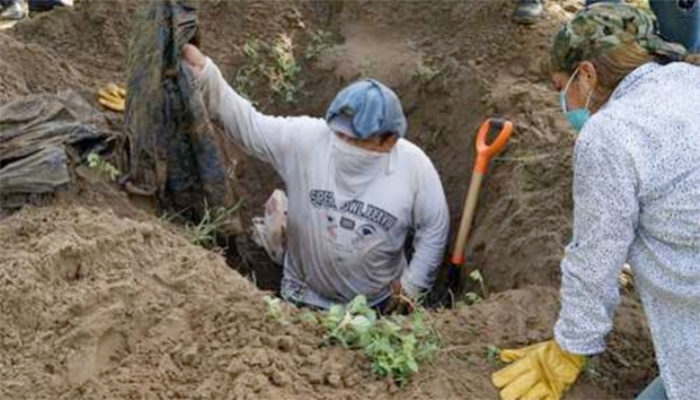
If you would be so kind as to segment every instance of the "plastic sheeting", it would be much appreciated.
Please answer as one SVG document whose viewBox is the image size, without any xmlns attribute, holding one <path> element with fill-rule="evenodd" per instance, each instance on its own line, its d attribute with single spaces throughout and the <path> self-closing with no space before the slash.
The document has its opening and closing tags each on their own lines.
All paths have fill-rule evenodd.
<svg viewBox="0 0 700 400">
<path fill-rule="evenodd" d="M 195 85 L 193 74 L 181 61 L 181 47 L 186 43 L 197 41 L 197 10 L 195 1 L 158 0 L 144 3 L 138 14 L 130 45 L 128 61 L 128 79 L 125 125 L 130 144 L 128 149 L 131 183 L 147 191 L 155 188 L 161 209 L 176 213 L 194 221 L 201 219 L 206 209 L 233 208 L 237 202 L 233 187 L 234 158 L 226 153 L 227 142 L 223 135 L 213 128 L 202 97 Z M 238 230 L 239 223 L 233 220 L 230 229 Z"/>
</svg>

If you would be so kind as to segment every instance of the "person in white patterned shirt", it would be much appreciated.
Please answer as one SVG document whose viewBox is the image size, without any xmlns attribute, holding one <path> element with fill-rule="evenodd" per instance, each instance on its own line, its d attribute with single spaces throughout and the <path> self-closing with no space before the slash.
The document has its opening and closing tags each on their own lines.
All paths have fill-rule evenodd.
<svg viewBox="0 0 700 400">
<path fill-rule="evenodd" d="M 576 140 L 574 164 L 574 233 L 562 263 L 561 309 L 552 340 L 517 350 L 504 350 L 500 357 L 511 364 L 493 375 L 492 380 L 503 399 L 559 399 L 575 381 L 583 368 L 586 356 L 602 353 L 605 349 L 605 337 L 612 329 L 614 312 L 619 302 L 618 275 L 626 262 L 631 265 L 649 324 L 661 375 L 637 399 L 698 399 L 696 383 L 700 377 L 700 76 L 699 57 L 687 54 L 685 47 L 663 41 L 657 34 L 653 17 L 645 11 L 623 4 L 601 4 L 581 11 L 560 30 L 550 51 L 554 85 L 560 92 L 562 108 L 573 127 L 580 132 Z"/>
</svg>

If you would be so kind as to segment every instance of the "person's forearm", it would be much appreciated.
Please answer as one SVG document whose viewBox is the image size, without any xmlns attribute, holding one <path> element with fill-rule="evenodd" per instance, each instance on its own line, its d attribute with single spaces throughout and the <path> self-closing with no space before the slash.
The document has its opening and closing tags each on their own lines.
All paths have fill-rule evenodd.
<svg viewBox="0 0 700 400">
<path fill-rule="evenodd" d="M 414 243 L 414 252 L 410 263 L 402 278 L 402 284 L 408 294 L 414 297 L 431 288 L 434 282 L 437 270 L 442 263 L 449 230 L 449 213 L 447 203 L 438 173 L 427 158 L 415 175 L 416 199 L 413 212 L 415 233 Z"/>
<path fill-rule="evenodd" d="M 444 257 L 444 251 L 446 243 L 449 223 L 448 218 L 446 210 L 443 214 L 438 212 L 432 227 L 425 227 L 422 231 L 418 231 L 414 240 L 415 248 L 413 256 L 407 270 L 404 273 L 401 279 L 402 286 L 408 295 L 415 298 L 432 287 L 437 274 L 437 269 L 439 268 Z"/>
<path fill-rule="evenodd" d="M 571 265 L 572 261 L 565 259 L 562 264 L 561 308 L 559 318 L 555 326 L 554 335 L 557 342 L 561 348 L 573 354 L 590 355 L 601 353 L 605 348 L 605 337 L 612 328 L 613 314 L 618 302 L 618 294 L 616 284 L 613 288 L 608 284 L 579 274 L 577 269 Z"/>
<path fill-rule="evenodd" d="M 614 139 L 625 134 L 632 134 L 625 125 L 618 125 L 618 120 L 601 117 L 590 120 L 583 129 L 576 143 L 574 161 L 574 223 L 572 240 L 566 249 L 566 255 L 562 261 L 561 308 L 559 319 L 555 327 L 555 338 L 562 349 L 575 354 L 588 355 L 603 352 L 605 336 L 612 330 L 614 313 L 619 301 L 618 277 L 628 256 L 630 247 L 635 238 L 639 212 L 637 193 L 636 171 L 629 153 L 621 146 L 617 146 Z"/>
<path fill-rule="evenodd" d="M 198 81 L 208 110 L 212 118 L 222 123 L 231 122 L 235 123 L 235 120 L 224 121 L 227 115 L 233 115 L 239 108 L 236 104 L 236 98 L 229 93 L 228 90 L 233 91 L 228 84 L 223 78 L 218 68 L 211 59 L 207 58 L 199 76 Z M 232 131 L 238 131 L 233 128 Z"/>
<path fill-rule="evenodd" d="M 205 102 L 212 118 L 220 122 L 228 134 L 251 155 L 278 168 L 281 163 L 281 155 L 290 145 L 289 127 L 292 123 L 288 120 L 264 115 L 258 112 L 250 102 L 235 92 L 223 78 L 218 68 L 211 60 L 207 58 L 198 80 Z"/>
<path fill-rule="evenodd" d="M 420 262 L 416 262 L 414 259 L 402 276 L 401 281 L 401 286 L 404 291 L 409 297 L 414 298 L 418 297 L 433 285 L 433 284 L 438 266 L 437 264 L 431 265 Z"/>
</svg>

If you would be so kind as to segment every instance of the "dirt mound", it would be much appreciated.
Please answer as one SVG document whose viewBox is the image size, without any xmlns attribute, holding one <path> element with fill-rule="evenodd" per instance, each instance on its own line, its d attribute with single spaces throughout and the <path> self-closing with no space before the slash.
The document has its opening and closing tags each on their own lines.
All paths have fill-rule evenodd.
<svg viewBox="0 0 700 400">
<path fill-rule="evenodd" d="M 377 381 L 370 375 L 367 360 L 359 353 L 336 348 L 319 348 L 322 336 L 318 326 L 270 321 L 260 291 L 225 264 L 221 256 L 190 244 L 185 239 L 151 218 L 140 221 L 117 217 L 111 210 L 70 205 L 58 205 L 44 208 L 28 208 L 4 220 L 0 230 L 0 380 L 5 383 L 0 390 L 3 399 L 25 398 L 30 393 L 39 398 L 115 398 L 134 399 L 148 397 L 219 399 L 223 398 L 417 398 L 495 398 L 489 375 L 499 365 L 487 356 L 487 346 L 517 346 L 549 338 L 558 307 L 557 294 L 553 289 L 537 287 L 502 293 L 479 305 L 432 316 L 445 345 L 434 364 L 427 367 L 403 390 L 386 381 Z M 579 399 L 608 397 L 598 386 L 619 382 L 619 377 L 633 376 L 638 383 L 648 366 L 634 362 L 649 355 L 651 346 L 638 347 L 645 333 L 639 309 L 627 303 L 616 332 L 616 358 L 600 361 L 604 379 L 584 379 L 570 398 Z M 627 367 L 624 372 L 616 372 L 617 364 Z M 299 311 L 290 307 L 286 311 L 292 315 Z"/>
<path fill-rule="evenodd" d="M 111 212 L 92 208 L 56 206 L 25 210 L 5 220 L 0 229 L 0 309 L 0 374 L 2 399 L 25 398 L 30 393 L 40 398 L 140 398 L 145 393 L 164 395 L 168 398 L 242 398 L 255 393 L 262 398 L 322 398 L 327 379 L 343 394 L 342 387 L 367 375 L 360 355 L 338 349 L 318 350 L 319 335 L 301 326 L 278 326 L 265 320 L 266 307 L 260 291 L 228 267 L 220 256 L 189 244 L 186 240 L 153 222 L 140 222 L 119 218 Z M 331 373 L 343 380 L 337 383 Z"/>
<path fill-rule="evenodd" d="M 427 151 L 441 173 L 455 228 L 472 169 L 474 132 L 485 117 L 498 113 L 514 121 L 517 129 L 506 152 L 495 161 L 485 185 L 469 246 L 469 267 L 481 270 L 493 294 L 487 301 L 467 308 L 433 315 L 445 344 L 433 366 L 428 366 L 403 390 L 370 376 L 364 356 L 354 352 L 317 348 L 322 335 L 312 327 L 268 321 L 262 293 L 226 266 L 223 258 L 195 246 L 149 216 L 132 211 L 127 198 L 78 190 L 80 201 L 42 209 L 30 208 L 0 223 L 0 397 L 5 398 L 260 398 L 440 398 L 496 398 L 488 377 L 499 365 L 487 357 L 487 346 L 509 347 L 549 338 L 558 308 L 559 261 L 571 230 L 571 151 L 573 140 L 542 66 L 552 32 L 582 1 L 546 2 L 546 18 L 534 27 L 519 27 L 509 22 L 514 0 L 405 2 L 289 1 L 284 1 L 202 2 L 202 49 L 218 63 L 230 83 L 247 60 L 243 48 L 252 38 L 269 42 L 283 33 L 293 38 L 295 55 L 301 66 L 299 95 L 295 104 L 260 102 L 265 113 L 322 115 L 335 93 L 348 82 L 362 76 L 375 76 L 395 86 L 409 118 L 409 138 Z M 71 88 L 93 96 L 98 87 L 110 81 L 125 83 L 124 66 L 136 1 L 82 1 L 75 8 L 44 13 L 0 35 L 0 102 L 25 94 Z M 638 302 L 628 297 L 623 303 L 608 350 L 567 397 L 579 399 L 632 397 L 654 374 L 653 352 Z M 258 213 L 272 189 L 282 185 L 270 167 L 249 158 L 237 168 L 250 214 Z M 318 28 L 334 33 L 334 45 L 320 57 L 308 58 L 305 51 Z M 247 272 L 264 274 L 265 287 L 273 287 L 279 267 L 259 268 L 253 257 Z M 250 94 L 253 99 L 268 99 L 269 87 L 255 85 Z M 115 212 L 84 205 L 110 203 Z"/>
<path fill-rule="evenodd" d="M 539 286 L 529 286 L 522 289 L 512 290 L 493 295 L 485 302 L 452 312 L 445 312 L 436 317 L 436 323 L 447 345 L 442 351 L 443 355 L 436 361 L 436 375 L 448 370 L 447 377 L 440 378 L 419 376 L 420 380 L 451 379 L 450 374 L 459 371 L 471 371 L 481 378 L 500 368 L 500 363 L 488 357 L 488 347 L 516 348 L 551 339 L 559 308 L 558 291 L 552 288 Z M 566 399 L 634 398 L 654 376 L 653 348 L 650 341 L 645 317 L 637 301 L 625 299 L 621 305 L 614 324 L 614 330 L 609 339 L 609 348 L 602 356 L 590 358 L 590 365 Z M 496 398 L 495 391 L 486 380 L 470 379 L 465 382 L 453 383 L 454 393 L 472 393 L 462 398 Z"/>
<path fill-rule="evenodd" d="M 0 33 L 0 70 L 0 102 L 4 103 L 23 95 L 40 92 L 57 90 L 70 87 L 70 82 L 79 84 L 84 81 L 84 77 L 73 67 L 55 54 L 44 47 L 34 44 L 26 44 L 10 36 Z"/>
<path fill-rule="evenodd" d="M 59 8 L 47 13 L 34 13 L 31 19 L 20 22 L 12 29 L 0 33 L 0 54 L 4 54 L 0 62 L 0 74 L 8 73 L 8 80 L 1 74 L 0 84 L 14 84 L 13 90 L 3 90 L 0 94 L 0 101 L 31 93 L 71 88 L 94 92 L 103 85 L 109 82 L 125 83 L 126 58 L 132 26 L 139 6 L 139 0 L 123 0 L 114 2 L 82 1 L 74 8 Z M 295 5 L 287 1 L 237 2 L 203 1 L 201 10 L 203 49 L 210 54 L 216 54 L 225 66 L 231 67 L 240 60 L 241 48 L 246 36 L 242 32 L 259 37 L 272 37 L 289 30 L 298 29 L 301 16 Z M 256 22 L 261 20 L 266 20 L 264 26 Z"/>
<path fill-rule="evenodd" d="M 29 45 L 39 45 L 57 61 L 50 64 L 25 62 L 18 67 L 30 68 L 25 72 L 27 81 L 40 86 L 32 88 L 32 92 L 68 88 L 95 91 L 99 87 L 109 82 L 120 82 L 124 72 L 132 14 L 135 8 L 134 3 L 123 1 L 110 3 L 90 1 L 81 3 L 76 9 L 57 9 L 49 13 L 38 13 L 30 20 L 20 23 L 9 33 L 18 40 Z M 41 69 L 46 76 L 37 76 L 33 74 L 34 68 Z M 68 67 L 73 71 L 67 76 L 62 72 Z"/>
<path fill-rule="evenodd" d="M 362 76 L 374 76 L 392 84 L 400 96 L 409 119 L 409 138 L 427 151 L 440 172 L 447 195 L 454 228 L 459 220 L 474 158 L 473 138 L 478 125 L 488 116 L 498 113 L 515 121 L 516 133 L 506 153 L 494 162 L 494 173 L 487 178 L 469 247 L 470 267 L 481 269 L 490 288 L 501 290 L 532 284 L 559 284 L 559 260 L 571 229 L 571 148 L 573 139 L 541 68 L 551 33 L 577 2 L 548 3 L 548 17 L 534 28 L 519 27 L 507 22 L 514 5 L 510 0 L 483 2 L 322 2 L 256 1 L 240 2 L 202 2 L 201 16 L 203 50 L 215 60 L 231 83 L 245 62 L 244 45 L 253 39 L 269 42 L 282 33 L 290 36 L 302 71 L 300 96 L 294 104 L 261 102 L 260 107 L 269 113 L 322 115 L 336 92 L 347 83 Z M 127 41 L 136 8 L 135 1 L 114 2 L 84 2 L 73 10 L 64 9 L 43 13 L 0 36 L 2 100 L 34 92 L 73 88 L 94 94 L 96 88 L 110 81 L 123 83 Z M 271 191 L 283 185 L 270 167 L 246 156 L 237 168 L 249 215 L 258 213 Z M 308 59 L 306 50 L 318 28 L 335 33 L 337 45 L 317 59 Z M 271 267 L 253 271 L 268 288 L 275 285 L 279 277 L 266 278 L 279 270 Z M 252 99 L 268 99 L 269 89 L 264 84 L 252 87 Z"/>
</svg>

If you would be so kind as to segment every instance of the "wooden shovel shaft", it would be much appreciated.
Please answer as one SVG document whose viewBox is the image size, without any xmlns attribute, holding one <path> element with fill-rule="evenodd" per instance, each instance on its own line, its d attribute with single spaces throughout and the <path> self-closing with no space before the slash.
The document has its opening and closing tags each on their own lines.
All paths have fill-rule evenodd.
<svg viewBox="0 0 700 400">
<path fill-rule="evenodd" d="M 458 233 L 453 252 L 451 261 L 453 265 L 460 266 L 465 262 L 465 247 L 470 233 L 473 217 L 475 212 L 484 175 L 481 173 L 475 170 L 472 175 L 468 193 L 465 203 L 461 221 L 459 227 Z"/>
</svg>

